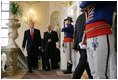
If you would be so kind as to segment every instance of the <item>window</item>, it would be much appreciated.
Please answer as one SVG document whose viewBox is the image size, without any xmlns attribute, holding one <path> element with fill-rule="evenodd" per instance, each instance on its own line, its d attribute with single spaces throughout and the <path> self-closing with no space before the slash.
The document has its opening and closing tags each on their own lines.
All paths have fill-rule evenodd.
<svg viewBox="0 0 118 80">
<path fill-rule="evenodd" d="M 9 13 L 9 1 L 5 0 L 3 1 L 1 1 L 1 46 L 7 46 L 8 44 L 8 26 L 5 24 L 8 23 Z"/>
</svg>

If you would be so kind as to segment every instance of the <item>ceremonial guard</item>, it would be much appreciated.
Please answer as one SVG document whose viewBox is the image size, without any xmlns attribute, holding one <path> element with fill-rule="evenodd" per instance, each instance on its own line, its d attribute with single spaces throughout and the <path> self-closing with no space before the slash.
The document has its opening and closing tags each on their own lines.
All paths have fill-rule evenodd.
<svg viewBox="0 0 118 80">
<path fill-rule="evenodd" d="M 101 78 L 103 79 L 108 78 L 106 79 L 110 78 L 109 75 L 109 63 L 111 55 L 115 53 L 114 42 L 114 36 L 113 36 L 111 27 L 112 23 L 112 18 L 114 7 L 114 3 L 117 3 L 114 1 L 83 1 L 80 6 L 82 9 L 86 14 L 86 21 L 85 25 L 86 27 L 85 31 L 85 35 L 82 41 L 82 44 L 85 44 L 86 42 L 87 48 L 87 55 L 91 71 L 91 73 L 94 79 L 95 78 Z"/>
<path fill-rule="evenodd" d="M 71 23 L 73 22 L 71 17 L 66 17 L 68 18 L 64 19 L 64 27 L 62 28 L 62 32 L 64 32 L 65 33 L 64 38 L 64 46 L 66 46 L 65 51 L 67 63 L 67 70 L 64 71 L 64 74 L 68 74 L 72 73 L 72 55 L 71 57 L 72 53 L 72 43 L 73 39 L 74 27 Z"/>
</svg>

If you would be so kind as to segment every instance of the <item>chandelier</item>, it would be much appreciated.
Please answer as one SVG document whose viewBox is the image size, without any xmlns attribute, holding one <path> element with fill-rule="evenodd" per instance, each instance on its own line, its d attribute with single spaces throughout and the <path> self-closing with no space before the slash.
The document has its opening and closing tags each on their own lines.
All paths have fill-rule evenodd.
<svg viewBox="0 0 118 80">
<path fill-rule="evenodd" d="M 64 1 L 64 3 L 63 4 L 68 7 L 70 7 L 71 6 L 73 2 L 71 1 Z"/>
<path fill-rule="evenodd" d="M 24 17 L 25 23 L 29 23 L 30 21 L 34 21 L 32 22 L 36 23 L 36 19 L 33 9 L 29 9 L 28 14 Z"/>
</svg>

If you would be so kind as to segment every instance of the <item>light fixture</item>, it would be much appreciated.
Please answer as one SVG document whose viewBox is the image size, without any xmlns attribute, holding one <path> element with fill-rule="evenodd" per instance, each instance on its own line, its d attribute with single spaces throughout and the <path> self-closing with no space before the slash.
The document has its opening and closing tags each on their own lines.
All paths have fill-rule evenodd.
<svg viewBox="0 0 118 80">
<path fill-rule="evenodd" d="M 24 14 L 23 20 L 24 20 L 27 25 L 30 20 L 32 20 L 35 24 L 36 22 L 36 18 L 37 20 L 36 15 L 35 9 L 32 8 L 32 6 L 37 5 L 39 5 L 40 1 L 17 1 L 20 5 L 25 6 L 26 4 L 29 9 L 28 11 L 24 11 L 24 12 L 23 16 Z"/>
<path fill-rule="evenodd" d="M 35 23 L 36 22 L 35 13 L 33 9 L 29 9 L 29 11 L 27 13 L 24 17 L 25 23 L 27 23 L 27 25 L 29 21 L 33 21 Z"/>
<path fill-rule="evenodd" d="M 72 1 L 64 1 L 64 3 L 63 4 L 68 7 L 70 7 L 72 5 Z"/>
</svg>

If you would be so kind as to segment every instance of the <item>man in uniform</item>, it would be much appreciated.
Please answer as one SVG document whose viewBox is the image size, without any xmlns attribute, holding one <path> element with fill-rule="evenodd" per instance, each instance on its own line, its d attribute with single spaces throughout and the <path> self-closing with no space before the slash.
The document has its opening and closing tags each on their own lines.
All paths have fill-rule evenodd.
<svg viewBox="0 0 118 80">
<path fill-rule="evenodd" d="M 109 63 L 111 55 L 115 53 L 114 42 L 114 37 L 112 33 L 111 27 L 112 23 L 112 18 L 114 6 L 115 1 L 83 1 L 80 6 L 82 9 L 82 11 L 85 11 L 86 17 L 86 21 L 85 26 L 86 24 L 85 32 L 85 36 L 82 41 L 82 45 L 83 43 L 84 45 L 86 40 L 87 50 L 87 55 L 91 71 L 92 76 L 96 79 L 97 78 L 107 79 L 109 78 L 108 74 L 109 76 Z"/>
<path fill-rule="evenodd" d="M 72 55 L 71 57 L 72 53 L 72 43 L 73 39 L 74 27 L 71 23 L 73 22 L 71 17 L 66 17 L 68 18 L 64 19 L 64 27 L 62 28 L 62 32 L 66 33 L 65 34 L 64 39 L 64 46 L 66 46 L 65 51 L 67 62 L 67 70 L 64 71 L 64 74 L 68 74 L 72 73 Z"/>
</svg>

